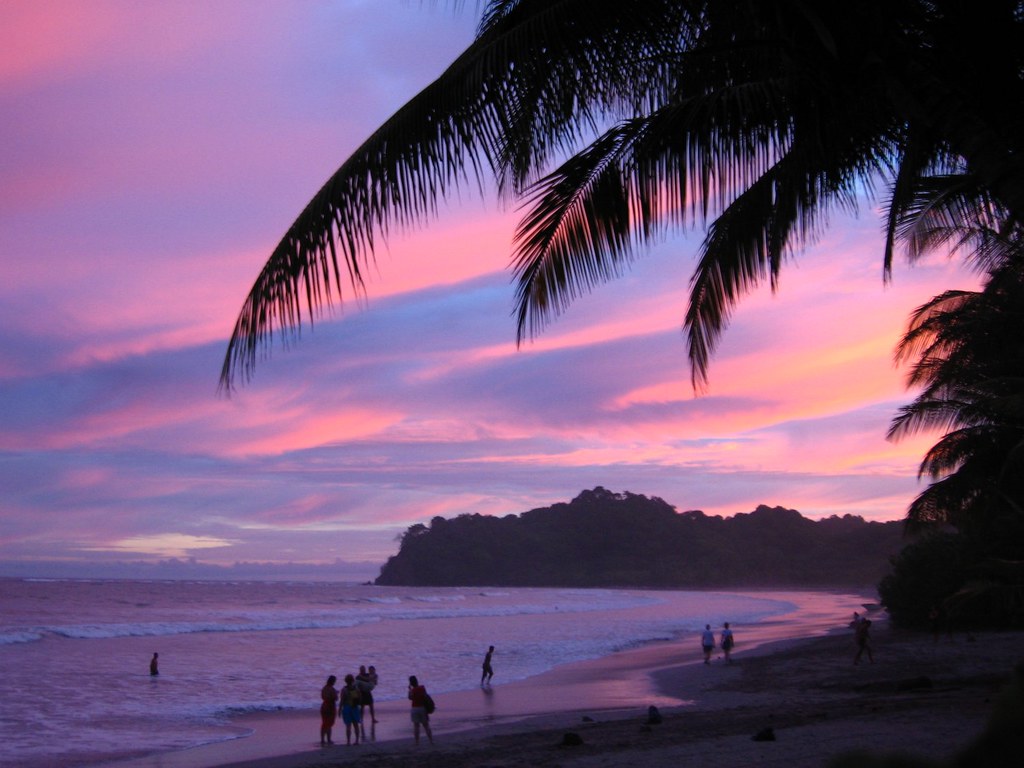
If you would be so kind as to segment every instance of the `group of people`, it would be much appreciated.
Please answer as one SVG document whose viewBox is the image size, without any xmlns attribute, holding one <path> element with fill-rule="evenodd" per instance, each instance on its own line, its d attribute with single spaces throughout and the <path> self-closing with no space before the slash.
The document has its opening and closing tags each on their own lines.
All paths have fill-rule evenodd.
<svg viewBox="0 0 1024 768">
<path fill-rule="evenodd" d="M 338 678 L 334 675 L 329 676 L 321 691 L 321 716 L 320 745 L 333 744 L 332 730 L 340 714 L 346 730 L 346 744 L 358 744 L 361 738 L 365 742 L 364 712 L 368 707 L 372 725 L 377 723 L 374 708 L 373 691 L 379 681 L 375 666 L 366 667 L 360 666 L 358 675 L 347 674 L 344 679 L 345 684 L 340 691 L 335 686 Z M 419 744 L 421 728 L 432 745 L 433 741 L 429 718 L 434 709 L 434 703 L 424 685 L 420 684 L 416 676 L 410 676 L 407 695 L 411 705 L 411 717 L 415 743 Z M 489 686 L 494 673 L 492 661 L 495 648 L 492 644 L 486 652 L 482 665 L 481 686 Z"/>
<path fill-rule="evenodd" d="M 339 714 L 344 722 L 346 733 L 346 744 L 358 744 L 361 738 L 365 741 L 364 713 L 368 708 L 371 722 L 371 736 L 373 732 L 372 725 L 377 723 L 374 707 L 373 691 L 379 681 L 375 666 L 360 666 L 358 675 L 347 674 L 344 679 L 344 685 L 340 691 L 335 686 L 338 677 L 330 675 L 321 691 L 321 718 L 320 741 L 321 745 L 333 744 L 332 730 Z"/>
<path fill-rule="evenodd" d="M 720 636 L 720 646 L 723 652 L 724 657 L 727 663 L 732 663 L 731 654 L 735 642 L 733 633 L 728 622 L 725 622 Z M 701 642 L 704 655 L 704 664 L 710 664 L 712 654 L 716 646 L 714 633 L 709 624 L 707 624 L 703 632 Z"/>
</svg>

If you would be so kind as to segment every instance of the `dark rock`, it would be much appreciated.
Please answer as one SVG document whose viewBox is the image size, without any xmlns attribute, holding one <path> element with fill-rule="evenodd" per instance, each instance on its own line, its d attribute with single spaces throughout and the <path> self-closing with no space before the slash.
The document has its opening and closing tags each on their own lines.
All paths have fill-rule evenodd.
<svg viewBox="0 0 1024 768">
<path fill-rule="evenodd" d="M 663 720 L 661 715 L 657 707 L 651 704 L 648 709 L 648 715 L 647 724 L 660 724 Z"/>
<path fill-rule="evenodd" d="M 580 746 L 584 743 L 582 738 L 577 733 L 569 732 L 564 734 L 561 744 L 561 746 Z"/>
<path fill-rule="evenodd" d="M 752 738 L 752 740 L 761 742 L 770 741 L 777 741 L 772 727 L 766 727 L 755 734 Z"/>
</svg>

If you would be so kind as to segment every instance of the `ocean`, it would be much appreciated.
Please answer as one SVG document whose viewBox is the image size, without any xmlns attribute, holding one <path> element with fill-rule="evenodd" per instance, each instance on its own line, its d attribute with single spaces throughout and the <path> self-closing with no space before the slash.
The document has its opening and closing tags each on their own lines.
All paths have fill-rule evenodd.
<svg viewBox="0 0 1024 768">
<path fill-rule="evenodd" d="M 27 768 L 94 765 L 112 760 L 193 747 L 244 735 L 231 718 L 248 713 L 315 709 L 326 676 L 355 673 L 361 664 L 376 666 L 381 679 L 374 696 L 380 701 L 405 698 L 407 676 L 414 673 L 436 694 L 478 687 L 482 656 L 489 645 L 495 645 L 496 684 L 525 679 L 564 664 L 606 656 L 617 651 L 696 635 L 706 622 L 717 628 L 726 620 L 739 629 L 790 613 L 797 607 L 789 594 L 591 589 L 420 588 L 324 583 L 0 579 L 0 765 Z M 148 665 L 154 652 L 159 653 L 160 675 L 151 678 Z"/>
</svg>

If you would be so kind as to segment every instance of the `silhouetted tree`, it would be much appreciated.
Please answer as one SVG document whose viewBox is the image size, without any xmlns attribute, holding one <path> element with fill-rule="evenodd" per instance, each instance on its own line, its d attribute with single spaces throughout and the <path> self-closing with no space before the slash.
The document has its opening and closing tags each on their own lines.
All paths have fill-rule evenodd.
<svg viewBox="0 0 1024 768">
<path fill-rule="evenodd" d="M 946 193 L 949 175 L 1016 227 L 1024 210 L 1021 104 L 1024 19 L 1015 0 L 864 0 L 852 3 L 805 0 L 488 0 L 475 41 L 436 79 L 375 131 L 313 197 L 273 251 L 244 303 L 226 353 L 220 382 L 229 390 L 237 374 L 250 377 L 259 351 L 276 330 L 295 328 L 328 302 L 340 300 L 344 279 L 359 291 L 366 260 L 392 227 L 425 221 L 436 214 L 439 200 L 469 179 L 486 186 L 492 177 L 501 193 L 528 206 L 516 236 L 518 336 L 533 334 L 581 293 L 619 274 L 640 249 L 672 228 L 706 225 L 685 319 L 695 386 L 705 383 L 709 357 L 735 303 L 753 286 L 778 279 L 782 262 L 826 226 L 832 209 L 855 209 L 880 186 L 887 187 L 884 265 L 889 272 L 895 242 L 919 201 Z"/>
<path fill-rule="evenodd" d="M 962 623 L 1024 625 L 1024 269 L 1024 241 L 1012 229 L 1008 237 L 999 232 L 988 232 L 992 249 L 1001 253 L 980 291 L 948 291 L 916 310 L 898 350 L 898 359 L 916 358 L 909 377 L 910 385 L 924 387 L 912 403 L 902 409 L 890 428 L 890 437 L 896 439 L 928 428 L 945 431 L 940 440 L 927 452 L 919 471 L 934 481 L 910 504 L 906 520 L 911 528 L 953 525 L 963 534 L 959 582 L 950 586 L 948 576 L 925 583 L 907 568 L 896 568 L 881 590 L 897 597 L 883 598 L 895 619 L 911 624 L 921 611 L 899 596 L 913 593 L 915 583 L 928 594 L 919 595 L 918 603 L 934 603 L 937 584 L 945 585 L 942 600 L 948 613 L 956 614 Z"/>
</svg>

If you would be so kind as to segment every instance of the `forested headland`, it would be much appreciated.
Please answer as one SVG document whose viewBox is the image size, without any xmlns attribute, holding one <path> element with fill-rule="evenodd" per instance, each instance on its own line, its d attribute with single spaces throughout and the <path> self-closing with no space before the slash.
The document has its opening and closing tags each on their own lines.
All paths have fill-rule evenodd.
<svg viewBox="0 0 1024 768">
<path fill-rule="evenodd" d="M 534 586 L 696 588 L 735 587 L 874 587 L 890 568 L 890 559 L 905 546 L 902 522 L 869 522 L 852 515 L 812 520 L 789 508 L 760 506 L 750 513 L 725 518 L 696 511 L 679 512 L 661 498 L 609 491 L 601 487 L 583 491 L 574 500 L 503 517 L 468 514 L 449 519 L 435 516 L 429 525 L 414 524 L 402 535 L 400 549 L 381 569 L 377 585 L 468 586 Z"/>
</svg>

